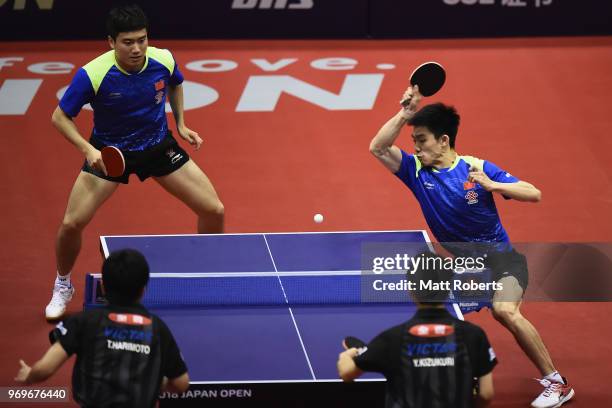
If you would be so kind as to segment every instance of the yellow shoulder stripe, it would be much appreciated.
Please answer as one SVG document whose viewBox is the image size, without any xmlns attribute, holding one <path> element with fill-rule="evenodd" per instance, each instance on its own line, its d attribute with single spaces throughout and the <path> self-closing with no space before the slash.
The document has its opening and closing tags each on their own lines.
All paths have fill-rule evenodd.
<svg viewBox="0 0 612 408">
<path fill-rule="evenodd" d="M 92 84 L 95 93 L 97 94 L 99 88 L 102 81 L 110 69 L 115 65 L 115 61 L 114 50 L 110 50 L 86 64 L 83 68 L 86 72 Z"/>
<path fill-rule="evenodd" d="M 421 170 L 422 166 L 422 164 L 416 155 L 413 155 L 414 159 L 415 159 L 416 171 L 415 177 L 418 178 L 420 170 Z"/>
<path fill-rule="evenodd" d="M 465 162 L 481 171 L 483 170 L 484 162 L 484 160 L 471 156 L 460 156 Z"/>
<path fill-rule="evenodd" d="M 166 49 L 161 49 L 149 46 L 147 49 L 147 56 L 157 61 L 163 65 L 168 69 L 170 74 L 172 74 L 175 66 L 175 62 L 172 55 L 170 51 Z"/>
</svg>

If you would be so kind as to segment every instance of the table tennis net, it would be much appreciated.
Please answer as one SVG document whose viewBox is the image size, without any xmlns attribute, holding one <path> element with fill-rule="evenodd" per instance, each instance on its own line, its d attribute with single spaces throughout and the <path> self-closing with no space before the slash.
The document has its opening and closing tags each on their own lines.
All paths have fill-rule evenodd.
<svg viewBox="0 0 612 408">
<path fill-rule="evenodd" d="M 398 285 L 406 278 L 405 273 L 398 271 L 394 274 L 387 274 L 383 277 L 370 272 L 352 271 L 333 271 L 329 272 L 258 273 L 196 273 L 188 274 L 152 273 L 143 301 L 144 306 L 155 307 L 169 307 L 251 305 L 294 305 L 382 303 L 404 303 L 410 300 L 407 288 Z M 88 274 L 85 297 L 85 306 L 103 305 L 105 301 L 101 290 L 99 274 Z M 383 283 L 397 285 L 391 289 L 388 285 L 382 291 Z"/>
</svg>

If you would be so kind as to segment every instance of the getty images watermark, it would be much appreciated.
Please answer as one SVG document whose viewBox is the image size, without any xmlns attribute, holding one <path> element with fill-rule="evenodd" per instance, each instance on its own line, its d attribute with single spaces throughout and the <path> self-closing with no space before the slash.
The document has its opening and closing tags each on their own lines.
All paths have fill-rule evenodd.
<svg viewBox="0 0 612 408">
<path fill-rule="evenodd" d="M 491 301 L 495 295 L 495 301 L 516 301 L 516 293 L 523 301 L 562 302 L 612 302 L 612 242 L 598 242 L 578 243 L 574 242 L 484 243 L 461 243 L 453 242 L 433 243 L 411 242 L 368 242 L 361 245 L 360 297 L 363 302 L 407 302 L 412 291 L 450 291 L 450 301 L 481 302 Z M 436 253 L 440 258 L 426 257 L 423 253 Z M 444 279 L 432 279 L 439 276 L 438 270 L 443 270 Z M 415 274 L 418 269 L 424 273 Z"/>
<path fill-rule="evenodd" d="M 371 242 L 362 245 L 361 272 L 361 301 L 369 303 L 404 303 L 416 295 L 427 301 L 437 302 L 441 292 L 448 292 L 449 301 L 459 300 L 467 302 L 488 302 L 495 293 L 504 289 L 504 282 L 492 278 L 489 269 L 489 260 L 490 247 L 481 248 L 480 245 L 466 247 L 464 243 L 454 246 L 452 253 L 436 244 L 417 242 Z M 435 257 L 431 254 L 441 255 Z"/>
<path fill-rule="evenodd" d="M 420 279 L 416 281 L 407 279 L 409 275 L 414 275 L 417 269 L 424 271 L 444 270 L 457 275 L 473 272 L 482 272 L 485 268 L 486 255 L 475 257 L 427 257 L 423 254 L 413 255 L 396 253 L 392 256 L 372 258 L 372 264 L 370 269 L 374 275 L 391 274 L 400 274 L 406 277 L 397 281 L 381 279 L 372 280 L 372 288 L 376 291 L 444 291 L 466 291 L 471 293 L 477 291 L 485 292 L 503 290 L 503 284 L 498 282 L 478 282 L 472 279 L 466 280 L 458 277 L 444 280 Z"/>
</svg>

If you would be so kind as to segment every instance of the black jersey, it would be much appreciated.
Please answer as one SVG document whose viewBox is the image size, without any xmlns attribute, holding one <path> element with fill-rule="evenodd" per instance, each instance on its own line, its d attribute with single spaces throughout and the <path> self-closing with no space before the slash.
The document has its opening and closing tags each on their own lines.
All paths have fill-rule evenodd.
<svg viewBox="0 0 612 408">
<path fill-rule="evenodd" d="M 372 340 L 368 345 L 367 350 L 355 358 L 356 366 L 365 371 L 381 372 L 387 378 L 386 408 L 467 408 L 473 406 L 473 394 L 474 378 L 481 377 L 491 372 L 497 361 L 494 353 L 483 330 L 475 325 L 455 318 L 444 309 L 419 309 L 414 317 L 408 321 L 385 331 Z"/>
<path fill-rule="evenodd" d="M 58 341 L 69 355 L 77 354 L 73 372 L 73 397 L 82 407 L 154 407 L 159 394 L 162 377 L 175 378 L 188 372 L 172 334 L 163 321 L 140 305 L 124 306 L 113 306 L 85 311 L 70 317 L 57 325 L 50 335 L 52 339 Z"/>
</svg>

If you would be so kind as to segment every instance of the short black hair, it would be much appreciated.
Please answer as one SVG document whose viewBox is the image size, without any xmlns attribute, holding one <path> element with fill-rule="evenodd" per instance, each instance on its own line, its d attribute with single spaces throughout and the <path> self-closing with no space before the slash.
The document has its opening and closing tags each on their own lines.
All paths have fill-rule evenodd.
<svg viewBox="0 0 612 408">
<path fill-rule="evenodd" d="M 455 148 L 455 141 L 460 121 L 460 116 L 453 106 L 444 105 L 443 103 L 434 103 L 423 107 L 408 121 L 410 125 L 415 127 L 419 126 L 428 128 L 434 135 L 437 140 L 445 134 L 449 136 L 449 144 L 451 148 Z"/>
<path fill-rule="evenodd" d="M 114 7 L 109 13 L 106 22 L 107 34 L 114 39 L 115 41 L 119 33 L 137 31 L 143 29 L 148 29 L 148 20 L 143 10 L 137 5 L 131 4 Z"/>
<path fill-rule="evenodd" d="M 410 294 L 413 300 L 420 303 L 439 304 L 446 302 L 448 300 L 449 290 L 437 289 L 422 289 L 420 283 L 430 281 L 434 283 L 450 282 L 453 276 L 452 271 L 444 267 L 445 262 L 445 258 L 427 251 L 419 254 L 414 257 L 416 259 L 421 259 L 416 267 L 414 271 L 409 271 L 407 275 L 407 279 L 416 283 L 415 290 L 410 290 Z"/>
<path fill-rule="evenodd" d="M 143 290 L 147 285 L 149 278 L 149 266 L 144 256 L 136 250 L 132 249 L 124 249 L 112 253 L 104 262 L 102 266 L 102 279 L 104 286 L 106 297 L 109 303 L 120 304 L 132 304 L 138 302 Z"/>
</svg>

